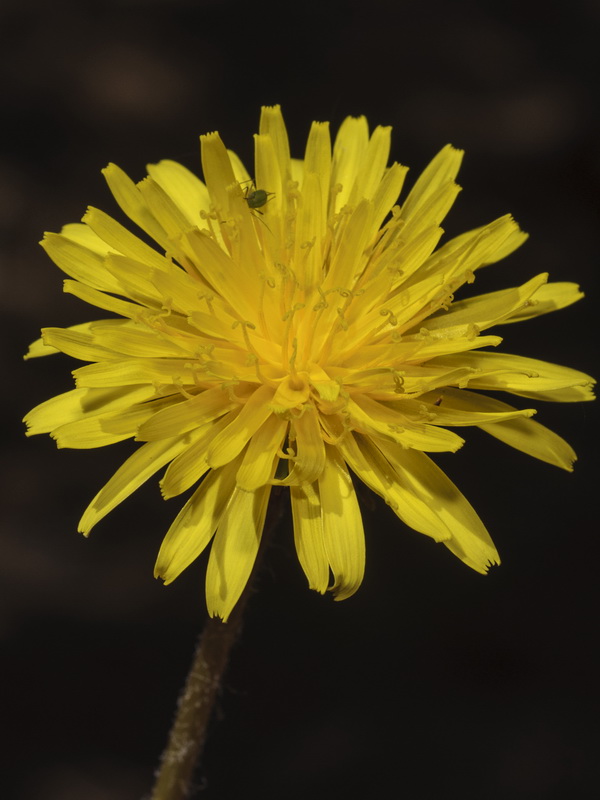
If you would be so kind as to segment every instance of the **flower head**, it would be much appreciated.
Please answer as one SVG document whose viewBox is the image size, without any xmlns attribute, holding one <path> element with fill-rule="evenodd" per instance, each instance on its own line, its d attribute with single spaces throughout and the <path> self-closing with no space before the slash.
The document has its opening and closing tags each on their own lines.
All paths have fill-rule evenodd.
<svg viewBox="0 0 600 800">
<path fill-rule="evenodd" d="M 278 106 L 262 109 L 253 178 L 215 132 L 201 137 L 204 182 L 172 160 L 148 166 L 147 177 L 136 185 L 112 163 L 103 172 L 123 212 L 158 244 L 154 249 L 101 211 L 89 207 L 81 224 L 66 225 L 60 234 L 47 234 L 42 244 L 55 263 L 69 276 L 64 290 L 114 316 L 67 328 L 45 328 L 29 350 L 30 357 L 61 351 L 90 364 L 74 370 L 76 388 L 36 406 L 25 418 L 31 434 L 49 432 L 60 447 L 93 448 L 132 438 L 142 443 L 94 498 L 80 521 L 83 534 L 156 472 L 167 466 L 160 484 L 165 499 L 197 486 L 168 530 L 157 559 L 156 575 L 171 583 L 212 541 L 206 579 L 208 612 L 226 619 L 247 583 L 258 550 L 272 486 L 289 486 L 296 551 L 311 588 L 323 593 L 330 587 L 338 600 L 352 595 L 361 583 L 366 559 L 363 527 L 353 482 L 360 480 L 383 498 L 404 523 L 442 543 L 479 573 L 500 560 L 485 527 L 469 503 L 426 453 L 457 450 L 464 441 L 453 429 L 474 425 L 512 446 L 568 470 L 576 455 L 560 437 L 531 419 L 534 408 L 518 409 L 480 392 L 499 390 L 534 400 L 578 401 L 592 399 L 592 378 L 579 371 L 493 350 L 502 340 L 490 327 L 520 321 L 569 305 L 582 296 L 574 283 L 548 283 L 544 272 L 520 286 L 454 302 L 454 293 L 482 267 L 503 259 L 527 238 L 508 215 L 437 246 L 443 232 L 440 226 L 460 190 L 455 181 L 463 152 L 444 146 L 397 206 L 407 170 L 396 163 L 389 166 L 390 128 L 378 126 L 370 135 L 365 117 L 345 119 L 331 147 L 328 124 L 313 122 L 302 161 L 291 158 L 285 126 Z"/>
</svg>

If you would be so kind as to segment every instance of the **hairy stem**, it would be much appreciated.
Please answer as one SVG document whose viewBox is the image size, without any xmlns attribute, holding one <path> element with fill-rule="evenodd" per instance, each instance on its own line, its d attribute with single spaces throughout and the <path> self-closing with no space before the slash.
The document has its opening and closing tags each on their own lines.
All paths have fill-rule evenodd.
<svg viewBox="0 0 600 800">
<path fill-rule="evenodd" d="M 188 800 L 192 787 L 193 775 L 203 750 L 214 705 L 228 661 L 230 652 L 240 630 L 245 606 L 249 596 L 252 580 L 256 574 L 267 544 L 283 515 L 283 496 L 279 487 L 274 487 L 258 554 L 251 578 L 226 623 L 217 618 L 209 618 L 198 642 L 190 671 L 178 702 L 175 719 L 157 773 L 151 800 Z"/>
<path fill-rule="evenodd" d="M 216 618 L 209 619 L 199 639 L 189 674 L 178 702 L 175 720 L 171 730 L 166 748 L 162 756 L 152 796 L 152 800 L 186 800 L 189 796 L 194 772 L 205 743 L 208 725 L 224 671 L 227 665 L 230 651 L 238 633 L 242 621 L 243 597 L 230 616 L 227 624 Z"/>
</svg>

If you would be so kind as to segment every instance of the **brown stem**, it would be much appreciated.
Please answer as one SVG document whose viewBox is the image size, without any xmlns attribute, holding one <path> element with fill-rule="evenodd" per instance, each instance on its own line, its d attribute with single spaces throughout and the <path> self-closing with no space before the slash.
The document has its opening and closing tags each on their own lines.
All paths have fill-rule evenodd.
<svg viewBox="0 0 600 800">
<path fill-rule="evenodd" d="M 175 720 L 171 729 L 167 745 L 162 757 L 151 800 L 186 800 L 189 796 L 193 774 L 204 746 L 208 725 L 223 673 L 226 667 L 231 647 L 236 639 L 242 619 L 242 602 L 239 602 L 226 623 L 217 618 L 209 619 L 199 639 L 189 674 L 178 702 Z"/>
<path fill-rule="evenodd" d="M 191 668 L 177 706 L 176 715 L 165 750 L 162 755 L 151 800 L 187 800 L 190 795 L 193 774 L 203 749 L 213 708 L 230 652 L 240 629 L 244 610 L 250 591 L 252 579 L 256 574 L 266 545 L 283 514 L 282 493 L 275 487 L 271 501 L 258 555 L 250 581 L 226 623 L 217 618 L 209 618 L 198 642 Z"/>
</svg>

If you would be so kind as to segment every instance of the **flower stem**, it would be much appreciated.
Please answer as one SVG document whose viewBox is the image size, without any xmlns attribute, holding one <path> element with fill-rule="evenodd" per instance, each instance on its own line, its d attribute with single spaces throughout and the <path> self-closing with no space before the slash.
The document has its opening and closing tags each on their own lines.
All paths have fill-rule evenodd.
<svg viewBox="0 0 600 800">
<path fill-rule="evenodd" d="M 171 729 L 167 745 L 161 759 L 151 800 L 185 800 L 189 797 L 193 774 L 204 746 L 208 725 L 223 673 L 227 665 L 229 654 L 241 625 L 244 598 L 241 599 L 225 624 L 219 618 L 209 618 L 198 642 L 190 671 L 178 702 L 175 720 Z"/>
<path fill-rule="evenodd" d="M 245 606 L 251 592 L 252 582 L 257 573 L 268 542 L 283 516 L 283 494 L 280 487 L 274 487 L 259 550 L 250 580 L 225 624 L 219 618 L 209 618 L 199 638 L 190 671 L 178 703 L 174 722 L 156 774 L 156 780 L 150 800 L 189 800 L 193 775 L 204 747 L 208 726 L 223 674 L 227 665 L 230 652 L 240 630 Z"/>
</svg>

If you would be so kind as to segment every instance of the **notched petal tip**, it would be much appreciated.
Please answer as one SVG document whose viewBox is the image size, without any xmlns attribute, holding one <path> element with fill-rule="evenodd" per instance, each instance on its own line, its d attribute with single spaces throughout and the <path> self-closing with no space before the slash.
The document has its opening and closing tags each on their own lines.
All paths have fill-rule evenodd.
<svg viewBox="0 0 600 800">
<path fill-rule="evenodd" d="M 485 564 L 483 570 L 480 574 L 488 575 L 491 570 L 501 565 L 501 560 L 498 555 L 497 558 L 489 561 Z"/>
<path fill-rule="evenodd" d="M 93 524 L 89 525 L 83 525 L 80 521 L 77 528 L 77 533 L 80 533 L 85 539 L 89 538 Z"/>
<path fill-rule="evenodd" d="M 162 581 L 163 586 L 167 586 L 174 582 L 175 577 L 169 578 L 165 577 L 165 569 L 159 568 L 158 562 L 154 569 L 153 573 L 153 577 L 158 580 Z"/>
<path fill-rule="evenodd" d="M 227 612 L 222 615 L 217 611 L 213 609 L 209 608 L 208 610 L 209 616 L 212 619 L 219 621 L 224 624 L 227 624 L 231 613 L 233 609 Z"/>
<path fill-rule="evenodd" d="M 219 131 L 211 131 L 200 135 L 200 141 L 203 142 L 209 143 L 217 141 L 221 142 L 221 137 Z"/>
<path fill-rule="evenodd" d="M 451 143 L 447 143 L 441 150 L 440 153 L 451 154 L 456 158 L 460 157 L 462 159 L 463 155 L 464 157 L 465 150 Z"/>
<path fill-rule="evenodd" d="M 162 581 L 164 586 L 167 586 L 175 580 L 179 573 L 169 575 L 169 569 L 172 559 L 168 560 L 164 558 L 164 554 L 160 551 L 154 566 L 153 574 L 154 578 Z M 174 573 L 172 569 L 170 573 Z"/>
<path fill-rule="evenodd" d="M 63 449 L 63 446 L 60 441 L 59 435 L 54 431 L 53 431 L 49 433 L 50 439 L 51 437 L 54 441 L 56 445 L 57 449 Z"/>
<path fill-rule="evenodd" d="M 343 584 L 334 585 L 328 589 L 333 593 L 333 598 L 336 602 L 348 599 L 356 593 L 361 586 L 362 580 L 359 583 Z"/>
</svg>

